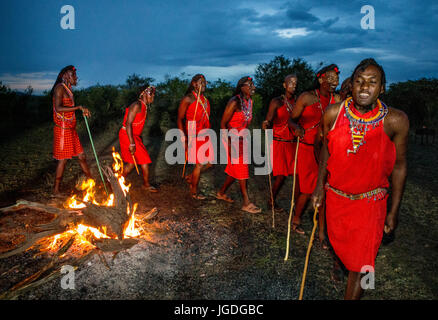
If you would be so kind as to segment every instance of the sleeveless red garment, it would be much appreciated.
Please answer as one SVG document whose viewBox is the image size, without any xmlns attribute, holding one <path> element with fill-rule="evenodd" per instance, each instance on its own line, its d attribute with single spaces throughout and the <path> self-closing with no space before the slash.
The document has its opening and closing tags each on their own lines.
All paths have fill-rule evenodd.
<svg viewBox="0 0 438 320">
<path fill-rule="evenodd" d="M 228 147 L 228 142 L 224 142 L 228 157 L 228 161 L 225 172 L 232 177 L 239 180 L 249 179 L 249 165 L 244 163 L 244 159 L 250 160 L 248 156 L 248 148 L 249 144 L 244 143 L 244 139 L 250 139 L 249 135 L 242 131 L 248 127 L 252 119 L 252 101 L 250 98 L 249 105 L 250 105 L 245 115 L 244 106 L 241 106 L 241 110 L 234 112 L 227 126 L 229 131 L 233 129 L 237 131 L 237 133 L 242 134 L 243 137 L 234 142 L 231 138 L 231 149 L 235 151 L 232 154 Z M 234 135 L 231 131 L 229 135 Z"/>
<path fill-rule="evenodd" d="M 79 154 L 84 153 L 76 130 L 76 122 L 75 111 L 60 112 L 56 112 L 54 98 L 53 100 L 53 111 L 54 129 L 53 152 L 53 157 L 57 160 L 70 159 L 74 156 L 78 156 Z M 75 106 L 73 94 L 69 88 L 63 84 L 59 84 L 65 88 L 70 97 L 62 99 L 62 106 L 67 107 L 71 107 Z"/>
<path fill-rule="evenodd" d="M 306 194 L 312 194 L 315 188 L 318 174 L 318 164 L 315 158 L 313 145 L 319 128 L 323 113 L 329 104 L 335 103 L 334 96 L 326 97 L 320 94 L 318 89 L 316 90 L 319 101 L 311 105 L 305 107 L 301 115 L 298 123 L 305 129 L 305 134 L 303 139 L 300 139 L 297 161 L 297 168 L 299 179 L 300 192 Z"/>
<path fill-rule="evenodd" d="M 136 147 L 135 156 L 136 163 L 140 165 L 143 164 L 148 164 L 152 162 L 146 149 L 143 143 L 141 135 L 143 130 L 147 114 L 147 110 L 146 106 L 143 101 L 139 101 L 141 102 L 141 111 L 137 113 L 132 124 L 132 132 Z M 123 122 L 123 126 L 119 132 L 119 139 L 121 151 L 121 156 L 124 162 L 129 163 L 134 163 L 133 157 L 129 150 L 130 142 L 126 130 L 126 124 L 129 108 L 130 107 L 126 108 Z"/>
<path fill-rule="evenodd" d="M 274 177 L 279 175 L 286 176 L 294 174 L 294 160 L 296 147 L 296 143 L 291 141 L 294 139 L 294 135 L 289 128 L 288 121 L 292 110 L 288 111 L 288 107 L 285 101 L 281 107 L 277 108 L 275 116 L 273 120 L 273 147 L 271 159 L 273 175 Z M 292 106 L 296 105 L 294 98 L 290 104 Z M 280 140 L 288 140 L 286 141 L 278 141 Z"/>
<path fill-rule="evenodd" d="M 204 132 L 200 132 L 201 130 L 210 128 L 211 127 L 209 119 L 210 115 L 210 104 L 208 100 L 205 96 L 201 95 L 197 107 L 196 106 L 197 97 L 196 93 L 192 93 L 195 97 L 195 101 L 190 104 L 186 111 L 185 119 L 186 118 L 185 128 L 188 138 L 188 163 L 197 164 L 203 164 L 214 161 L 214 157 L 213 146 L 208 135 Z M 194 114 L 196 109 L 196 115 Z M 196 130 L 194 129 L 196 124 Z"/>
<path fill-rule="evenodd" d="M 352 149 L 352 144 L 350 128 L 350 124 L 345 114 L 344 101 L 334 127 L 327 135 L 328 148 L 330 156 L 327 164 L 328 176 L 327 181 L 330 186 L 349 194 L 358 194 L 370 191 L 380 187 L 386 189 L 389 185 L 388 178 L 392 172 L 396 158 L 396 153 L 394 144 L 384 131 L 383 120 L 378 123 L 376 127 L 368 126 L 369 130 L 365 135 L 365 143 L 360 146 L 356 154 L 346 152 Z M 383 198 L 367 198 L 360 200 L 351 200 L 337 194 L 329 188 L 326 193 L 326 215 L 328 236 L 336 253 L 348 270 L 360 273 L 362 267 L 366 265 L 374 267 L 375 258 L 382 239 L 387 205 L 387 195 Z M 351 110 L 358 116 L 365 118 L 375 115 L 378 111 L 378 107 L 362 116 L 352 105 Z"/>
</svg>

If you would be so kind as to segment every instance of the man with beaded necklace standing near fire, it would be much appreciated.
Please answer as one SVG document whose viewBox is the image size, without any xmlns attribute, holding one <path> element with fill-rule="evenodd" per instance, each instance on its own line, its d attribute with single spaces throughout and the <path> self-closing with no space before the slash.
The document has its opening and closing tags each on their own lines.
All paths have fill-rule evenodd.
<svg viewBox="0 0 438 320">
<path fill-rule="evenodd" d="M 318 182 L 312 197 L 313 207 L 321 207 L 325 195 L 327 225 L 327 229 L 330 242 L 336 254 L 349 271 L 345 299 L 360 299 L 363 289 L 361 285 L 361 275 L 365 267 L 374 269 L 375 258 L 382 239 L 383 233 L 390 234 L 397 228 L 399 208 L 407 176 L 407 162 L 406 157 L 409 123 L 406 114 L 399 110 L 387 107 L 378 97 L 384 92 L 386 80 L 384 70 L 375 60 L 370 58 L 362 61 L 355 69 L 352 75 L 352 97 L 329 107 L 324 115 L 322 124 L 323 142 L 320 159 Z M 389 181 L 391 175 L 391 203 L 387 214 L 387 204 Z"/>
</svg>

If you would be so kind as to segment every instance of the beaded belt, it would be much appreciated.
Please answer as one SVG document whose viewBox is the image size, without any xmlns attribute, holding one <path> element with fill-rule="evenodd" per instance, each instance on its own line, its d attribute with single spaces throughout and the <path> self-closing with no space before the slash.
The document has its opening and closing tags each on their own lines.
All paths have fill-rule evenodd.
<svg viewBox="0 0 438 320">
<path fill-rule="evenodd" d="M 349 194 L 342 191 L 334 188 L 327 183 L 326 185 L 326 189 L 330 189 L 335 193 L 351 200 L 359 200 L 366 199 L 381 200 L 385 197 L 388 192 L 388 189 L 384 188 L 380 188 L 380 187 L 370 191 L 364 193 L 358 194 Z"/>
<path fill-rule="evenodd" d="M 273 137 L 273 140 L 283 142 L 293 142 L 293 140 L 290 140 L 277 137 Z"/>
</svg>

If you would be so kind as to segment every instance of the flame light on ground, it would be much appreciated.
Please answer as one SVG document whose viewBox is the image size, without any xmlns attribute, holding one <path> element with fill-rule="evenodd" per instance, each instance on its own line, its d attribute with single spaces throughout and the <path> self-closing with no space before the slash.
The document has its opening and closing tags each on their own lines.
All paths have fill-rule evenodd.
<svg viewBox="0 0 438 320">
<path fill-rule="evenodd" d="M 106 233 L 105 227 L 101 230 L 85 225 L 80 224 L 73 227 L 67 231 L 44 240 L 43 251 L 48 251 L 57 250 L 67 240 L 76 235 L 75 244 L 79 244 L 82 249 L 91 249 L 95 247 L 91 242 L 93 238 L 96 239 L 110 238 Z M 78 189 L 83 191 L 85 194 L 80 201 L 75 194 L 64 203 L 65 208 L 76 209 L 80 209 L 86 207 L 86 202 L 101 206 L 114 206 L 114 194 L 110 194 L 108 198 L 99 203 L 95 198 L 96 191 L 95 187 L 96 183 L 93 179 L 89 179 L 81 183 Z M 134 203 L 131 215 L 128 205 L 127 213 L 130 218 L 128 223 L 124 231 L 124 238 L 133 238 L 142 236 L 146 234 L 145 230 L 141 226 L 141 222 L 136 218 L 135 214 L 138 204 Z M 123 162 L 119 153 L 115 152 L 114 147 L 112 154 L 114 160 L 113 167 L 114 174 L 117 179 L 123 191 L 125 196 L 129 191 L 131 184 L 127 185 L 123 176 Z"/>
</svg>

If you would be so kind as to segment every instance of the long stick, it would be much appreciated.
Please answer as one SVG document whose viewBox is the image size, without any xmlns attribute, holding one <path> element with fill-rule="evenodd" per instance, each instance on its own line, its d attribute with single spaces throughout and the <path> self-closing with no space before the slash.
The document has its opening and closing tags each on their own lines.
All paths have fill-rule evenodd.
<svg viewBox="0 0 438 320">
<path fill-rule="evenodd" d="M 286 253 L 284 260 L 284 261 L 288 261 L 289 250 L 290 234 L 290 230 L 291 222 L 293 218 L 293 209 L 295 205 L 295 199 L 294 201 L 295 193 L 295 189 L 297 172 L 296 171 L 297 163 L 297 159 L 299 148 L 299 137 L 297 137 L 297 143 L 294 164 L 294 176 L 293 181 L 292 196 L 290 210 L 288 224 L 287 242 Z"/>
<path fill-rule="evenodd" d="M 305 263 L 302 279 L 300 291 L 299 300 L 302 300 L 304 287 L 307 271 L 308 264 L 310 255 L 310 253 L 314 239 L 315 229 L 316 231 L 317 225 L 317 219 L 318 207 L 316 207 L 314 212 L 313 221 L 313 227 L 311 235 L 308 246 Z"/>
<path fill-rule="evenodd" d="M 268 169 L 269 173 L 268 177 L 269 181 L 270 195 L 271 204 L 272 212 L 272 228 L 276 229 L 275 228 L 275 215 L 274 202 L 273 195 L 271 178 L 270 159 L 270 146 L 269 148 L 267 136 L 266 129 L 265 130 L 265 145 L 267 145 L 268 147 L 267 153 Z"/>
<path fill-rule="evenodd" d="M 194 117 L 192 121 L 195 121 L 197 112 L 197 109 L 200 97 L 200 93 L 202 86 L 202 84 L 199 88 L 197 98 L 195 109 Z M 185 154 L 186 155 L 185 162 L 183 169 L 182 178 L 184 178 L 185 170 L 188 159 L 188 151 L 187 149 Z M 188 145 L 187 143 L 187 148 L 188 150 Z M 186 138 L 188 139 L 188 137 Z M 186 141 L 188 142 L 188 140 Z"/>
<path fill-rule="evenodd" d="M 107 190 L 105 180 L 104 180 L 100 165 L 97 155 L 94 145 L 93 141 L 89 127 L 86 116 L 83 114 L 86 126 L 89 136 L 91 144 L 94 154 L 98 168 L 107 196 L 109 196 L 109 194 Z"/>
<path fill-rule="evenodd" d="M 136 170 L 138 175 L 139 175 L 139 172 L 137 164 L 135 158 L 134 154 L 132 154 L 132 156 Z"/>
</svg>

